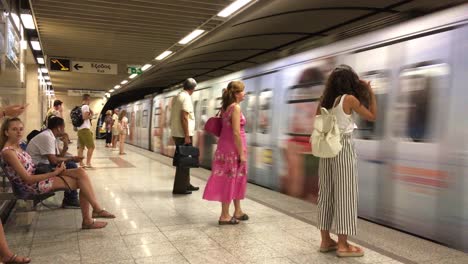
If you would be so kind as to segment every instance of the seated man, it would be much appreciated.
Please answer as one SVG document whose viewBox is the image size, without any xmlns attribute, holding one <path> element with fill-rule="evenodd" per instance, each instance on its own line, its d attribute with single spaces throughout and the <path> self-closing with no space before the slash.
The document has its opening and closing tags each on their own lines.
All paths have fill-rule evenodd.
<svg viewBox="0 0 468 264">
<path fill-rule="evenodd" d="M 51 116 L 47 123 L 47 129 L 34 137 L 29 142 L 26 151 L 31 155 L 33 162 L 36 166 L 35 174 L 38 174 L 50 172 L 58 165 L 62 162 L 64 162 L 67 169 L 73 169 L 78 167 L 76 163 L 84 159 L 76 156 L 65 157 L 68 149 L 68 138 L 64 132 L 65 128 L 64 120 L 59 117 Z M 65 191 L 62 206 L 64 208 L 80 209 L 80 204 L 78 198 L 78 194 L 76 190 Z M 63 149 L 59 151 L 58 144 L 58 138 L 62 138 L 67 137 L 63 140 Z"/>
</svg>

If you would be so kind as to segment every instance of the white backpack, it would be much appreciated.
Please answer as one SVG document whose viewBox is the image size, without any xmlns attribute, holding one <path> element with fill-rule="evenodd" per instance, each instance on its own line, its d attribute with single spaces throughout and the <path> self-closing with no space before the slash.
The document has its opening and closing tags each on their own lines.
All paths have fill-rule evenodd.
<svg viewBox="0 0 468 264">
<path fill-rule="evenodd" d="M 314 129 L 310 138 L 310 142 L 312 146 L 312 154 L 317 157 L 324 158 L 331 158 L 337 156 L 342 149 L 342 145 L 340 141 L 341 135 L 338 124 L 335 114 L 331 113 L 325 108 L 321 107 L 321 114 L 316 116 L 314 124 Z"/>
</svg>

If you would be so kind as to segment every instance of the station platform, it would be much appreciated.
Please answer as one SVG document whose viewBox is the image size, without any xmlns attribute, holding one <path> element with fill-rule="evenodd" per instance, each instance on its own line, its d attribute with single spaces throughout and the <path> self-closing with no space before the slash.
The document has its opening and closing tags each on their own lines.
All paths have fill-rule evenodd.
<svg viewBox="0 0 468 264">
<path fill-rule="evenodd" d="M 95 168 L 87 170 L 92 180 L 99 200 L 104 207 L 118 217 L 114 220 L 106 220 L 110 223 L 106 228 L 98 230 L 81 230 L 81 210 L 39 207 L 30 225 L 19 225 L 21 214 L 13 211 L 5 228 L 8 243 L 14 252 L 30 256 L 34 263 L 113 263 L 117 264 L 132 263 L 203 263 L 265 263 L 272 264 L 299 263 L 303 264 L 344 263 L 380 263 L 385 264 L 408 263 L 427 263 L 431 264 L 468 263 L 468 254 L 447 247 L 360 219 L 357 237 L 351 238 L 351 242 L 363 247 L 366 255 L 361 258 L 339 258 L 333 253 L 318 253 L 320 237 L 319 230 L 315 227 L 317 209 L 316 205 L 275 192 L 252 184 L 248 184 L 247 197 L 243 202 L 243 209 L 252 219 L 235 226 L 219 226 L 217 222 L 220 210 L 219 203 L 206 201 L 201 198 L 209 171 L 204 169 L 192 169 L 192 184 L 200 187 L 200 191 L 184 196 L 173 196 L 172 191 L 174 169 L 171 165 L 171 159 L 152 152 L 126 145 L 127 155 L 119 156 L 118 152 L 105 148 L 103 142 L 98 141 L 93 161 Z M 44 202 L 48 205 L 60 206 L 62 193 Z"/>
</svg>

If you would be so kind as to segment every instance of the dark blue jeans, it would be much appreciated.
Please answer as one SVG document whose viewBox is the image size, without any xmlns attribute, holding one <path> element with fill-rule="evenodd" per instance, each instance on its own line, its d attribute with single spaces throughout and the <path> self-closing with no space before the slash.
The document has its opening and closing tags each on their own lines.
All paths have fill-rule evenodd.
<svg viewBox="0 0 468 264">
<path fill-rule="evenodd" d="M 54 170 L 55 168 L 56 167 L 50 164 L 38 164 L 36 168 L 36 174 L 40 174 L 50 172 Z M 64 201 L 72 201 L 78 199 L 78 194 L 77 190 L 72 190 L 70 191 L 64 191 Z M 66 169 L 74 169 L 78 168 L 78 165 L 73 161 L 68 161 L 65 163 Z"/>
</svg>

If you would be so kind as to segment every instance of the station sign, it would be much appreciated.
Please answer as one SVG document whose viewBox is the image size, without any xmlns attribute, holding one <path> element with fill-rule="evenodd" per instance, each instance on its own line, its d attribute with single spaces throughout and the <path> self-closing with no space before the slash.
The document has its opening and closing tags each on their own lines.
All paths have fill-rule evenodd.
<svg viewBox="0 0 468 264">
<path fill-rule="evenodd" d="M 75 61 L 71 61 L 71 68 L 72 72 L 82 73 L 103 74 L 108 74 L 117 75 L 118 73 L 117 66 L 119 65 L 111 63 L 93 62 Z"/>
<path fill-rule="evenodd" d="M 127 65 L 127 68 L 128 74 L 137 74 L 139 75 L 143 73 L 143 71 L 141 69 L 142 66 L 140 65 Z"/>
<path fill-rule="evenodd" d="M 53 71 L 67 71 L 67 72 L 71 71 L 70 66 L 70 60 L 68 59 L 54 58 L 50 58 L 49 60 L 50 70 Z"/>
</svg>

